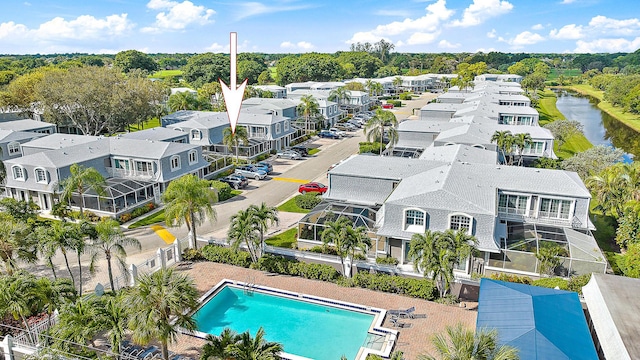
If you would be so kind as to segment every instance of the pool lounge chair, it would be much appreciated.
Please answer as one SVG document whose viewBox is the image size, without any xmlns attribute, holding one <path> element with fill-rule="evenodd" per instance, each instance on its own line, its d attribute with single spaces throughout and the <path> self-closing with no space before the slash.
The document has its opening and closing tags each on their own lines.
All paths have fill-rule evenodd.
<svg viewBox="0 0 640 360">
<path fill-rule="evenodd" d="M 415 313 L 416 308 L 414 307 L 412 307 L 401 313 L 398 316 L 402 318 L 413 318 Z"/>
<path fill-rule="evenodd" d="M 390 321 L 391 321 L 392 326 L 395 328 L 410 328 L 412 325 L 413 324 L 401 322 L 397 317 L 392 317 Z"/>
<path fill-rule="evenodd" d="M 394 316 L 400 316 L 401 314 L 405 314 L 410 311 L 415 311 L 415 307 L 413 307 L 406 309 L 393 310 L 389 310 L 388 309 L 387 314 Z"/>
</svg>

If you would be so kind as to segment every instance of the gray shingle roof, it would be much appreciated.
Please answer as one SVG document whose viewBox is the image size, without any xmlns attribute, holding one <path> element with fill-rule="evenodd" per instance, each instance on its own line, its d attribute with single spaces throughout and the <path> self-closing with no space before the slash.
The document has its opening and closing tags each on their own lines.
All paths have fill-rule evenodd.
<svg viewBox="0 0 640 360">
<path fill-rule="evenodd" d="M 139 131 L 127 133 L 119 135 L 119 137 L 127 139 L 149 140 L 162 141 L 170 141 L 176 138 L 183 136 L 188 135 L 187 133 L 179 130 L 168 128 L 158 127 L 146 129 Z"/>
<path fill-rule="evenodd" d="M 448 162 L 462 162 L 477 163 L 495 165 L 497 162 L 497 152 L 478 148 L 466 145 L 453 145 L 449 146 L 434 146 L 426 148 L 420 156 L 419 159 L 426 160 Z"/>
<path fill-rule="evenodd" d="M 16 120 L 4 122 L 0 122 L 0 129 L 5 130 L 22 131 L 26 131 L 45 128 L 51 127 L 55 128 L 55 125 L 50 123 L 29 119 L 24 119 L 20 120 Z"/>
<path fill-rule="evenodd" d="M 298 106 L 296 102 L 290 99 L 285 99 L 263 98 L 257 98 L 253 97 L 255 98 L 250 98 L 243 101 L 243 109 L 252 108 L 250 107 L 262 105 L 267 107 L 264 108 L 271 108 L 286 109 Z"/>
<path fill-rule="evenodd" d="M 7 143 L 13 141 L 18 141 L 26 139 L 30 139 L 42 137 L 46 136 L 46 134 L 40 134 L 31 132 L 23 131 L 4 130 L 0 130 L 0 142 L 5 142 Z"/>
<path fill-rule="evenodd" d="M 55 133 L 28 142 L 21 145 L 24 147 L 29 147 L 45 149 L 59 149 L 95 141 L 99 138 L 96 136 L 81 135 L 67 134 Z"/>
<path fill-rule="evenodd" d="M 400 179 L 423 172 L 431 168 L 442 165 L 438 162 L 426 161 L 417 161 L 414 159 L 382 156 L 374 156 L 356 155 L 344 161 L 331 170 L 330 174 L 352 175 L 353 176 L 401 180 Z"/>
<path fill-rule="evenodd" d="M 229 121 L 227 113 L 223 112 L 209 112 L 186 110 L 181 110 L 171 114 L 167 115 L 163 118 L 181 121 L 180 123 L 169 126 L 166 126 L 172 128 L 184 126 L 188 128 L 205 128 L 209 129 L 227 125 L 229 125 Z"/>
</svg>

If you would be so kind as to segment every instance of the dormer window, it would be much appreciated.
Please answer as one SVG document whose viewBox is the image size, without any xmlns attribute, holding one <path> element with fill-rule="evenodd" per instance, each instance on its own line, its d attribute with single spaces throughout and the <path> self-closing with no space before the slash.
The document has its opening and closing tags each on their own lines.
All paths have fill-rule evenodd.
<svg viewBox="0 0 640 360">
<path fill-rule="evenodd" d="M 7 145 L 9 155 L 15 155 L 20 154 L 21 151 L 19 142 L 12 142 Z"/>
<path fill-rule="evenodd" d="M 449 215 L 449 229 L 456 231 L 461 231 L 466 233 L 472 236 L 473 217 L 469 216 L 470 215 L 459 213 Z"/>
<path fill-rule="evenodd" d="M 180 157 L 177 155 L 173 156 L 172 156 L 170 160 L 171 167 L 171 171 L 175 171 L 180 169 L 181 168 L 181 164 Z"/>
<path fill-rule="evenodd" d="M 191 132 L 191 140 L 201 140 L 202 138 L 202 134 L 200 130 L 196 129 L 192 129 Z"/>
<path fill-rule="evenodd" d="M 197 157 L 198 153 L 196 149 L 190 151 L 188 156 L 189 158 L 189 165 L 197 163 Z"/>
<path fill-rule="evenodd" d="M 288 131 L 289 129 L 289 122 L 290 121 L 286 120 L 284 122 L 284 131 Z"/>
<path fill-rule="evenodd" d="M 407 209 L 405 213 L 404 227 L 405 231 L 414 232 L 422 232 L 425 230 L 426 216 L 426 212 L 418 209 Z"/>
<path fill-rule="evenodd" d="M 47 184 L 49 181 L 47 173 L 45 169 L 41 168 L 37 168 L 34 170 L 36 182 L 41 183 Z"/>
<path fill-rule="evenodd" d="M 275 127 L 275 132 L 276 134 L 280 134 L 281 132 L 281 123 L 277 123 Z"/>
<path fill-rule="evenodd" d="M 13 179 L 16 180 L 25 181 L 26 179 L 26 174 L 25 170 L 22 166 L 16 165 L 12 167 L 12 169 Z"/>
</svg>

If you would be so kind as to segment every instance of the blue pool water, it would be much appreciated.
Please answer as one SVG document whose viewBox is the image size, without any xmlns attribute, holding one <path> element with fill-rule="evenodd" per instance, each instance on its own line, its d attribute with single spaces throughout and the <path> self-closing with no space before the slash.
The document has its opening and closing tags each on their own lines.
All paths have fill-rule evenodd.
<svg viewBox="0 0 640 360">
<path fill-rule="evenodd" d="M 255 291 L 246 295 L 242 289 L 226 286 L 205 303 L 193 316 L 197 323 L 198 331 L 218 336 L 226 326 L 239 333 L 249 330 L 253 336 L 261 326 L 265 329 L 266 341 L 274 341 L 283 344 L 284 352 L 318 360 L 337 360 L 344 354 L 349 359 L 354 359 L 363 343 L 373 320 L 373 315 L 340 309 L 266 294 Z"/>
</svg>

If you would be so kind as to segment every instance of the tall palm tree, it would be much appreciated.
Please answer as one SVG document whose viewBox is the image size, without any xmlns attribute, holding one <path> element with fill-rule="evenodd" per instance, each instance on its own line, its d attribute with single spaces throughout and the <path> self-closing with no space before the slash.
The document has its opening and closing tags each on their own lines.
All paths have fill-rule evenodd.
<svg viewBox="0 0 640 360">
<path fill-rule="evenodd" d="M 335 248 L 341 262 L 343 273 L 346 277 L 348 273 L 345 264 L 345 259 L 351 256 L 352 260 L 357 249 L 366 252 L 368 246 L 372 245 L 364 227 L 353 227 L 353 223 L 348 217 L 339 217 L 338 220 L 325 222 L 325 229 L 321 232 L 321 237 L 324 246 L 333 245 Z"/>
<path fill-rule="evenodd" d="M 254 263 L 258 261 L 258 248 L 260 245 L 260 239 L 258 233 L 258 229 L 259 225 L 254 216 L 254 211 L 250 208 L 239 211 L 231 217 L 230 226 L 228 232 L 228 240 L 231 244 L 232 248 L 237 250 L 243 242 L 247 248 L 252 260 Z"/>
<path fill-rule="evenodd" d="M 184 91 L 182 92 L 178 92 L 170 96 L 167 103 L 168 106 L 171 111 L 174 112 L 181 110 L 193 110 L 197 109 L 198 105 L 198 100 L 196 95 L 188 91 Z"/>
<path fill-rule="evenodd" d="M 507 162 L 507 155 L 506 153 L 509 148 L 507 147 L 508 143 L 513 140 L 509 140 L 512 138 L 512 133 L 508 130 L 503 131 L 495 131 L 491 138 L 491 143 L 496 143 L 497 147 L 502 154 L 503 161 Z"/>
<path fill-rule="evenodd" d="M 191 331 L 196 330 L 196 323 L 190 314 L 199 306 L 197 301 L 199 294 L 193 280 L 185 274 L 176 272 L 171 268 L 159 270 L 151 274 L 139 276 L 138 285 L 125 295 L 126 302 L 131 308 L 131 317 L 128 324 L 132 332 L 132 337 L 135 342 L 146 344 L 153 340 L 158 340 L 161 344 L 163 360 L 169 360 L 168 344 L 176 340 L 179 327 Z"/>
<path fill-rule="evenodd" d="M 74 287 L 76 286 L 75 276 L 74 276 L 69 263 L 68 254 L 68 250 L 73 250 L 72 244 L 76 238 L 81 237 L 76 224 L 62 221 L 55 221 L 45 225 L 36 227 L 33 233 L 39 241 L 46 244 L 51 247 L 54 251 L 60 251 L 64 258 L 65 264 Z"/>
<path fill-rule="evenodd" d="M 514 135 L 514 143 L 518 150 L 519 155 L 518 166 L 522 166 L 524 157 L 524 151 L 527 147 L 532 145 L 533 144 L 533 140 L 530 134 L 528 133 L 519 133 Z"/>
<path fill-rule="evenodd" d="M 76 164 L 72 164 L 70 168 L 70 175 L 59 183 L 62 188 L 61 196 L 63 201 L 70 202 L 71 199 L 74 192 L 79 194 L 80 198 L 79 206 L 81 218 L 84 218 L 83 203 L 84 202 L 83 197 L 84 193 L 90 190 L 95 191 L 100 196 L 105 196 L 106 181 L 102 174 L 92 167 L 86 167 Z"/>
<path fill-rule="evenodd" d="M 97 234 L 96 230 L 95 225 L 83 219 L 80 223 L 76 223 L 77 231 L 79 236 L 77 236 L 71 239 L 71 247 L 75 250 L 76 254 L 78 269 L 79 273 L 78 280 L 78 288 L 79 296 L 82 296 L 83 292 L 83 268 L 82 264 L 81 259 L 82 254 L 84 254 L 89 244 L 87 240 L 95 241 L 97 238 Z"/>
<path fill-rule="evenodd" d="M 116 220 L 111 219 L 100 221 L 96 226 L 97 239 L 90 245 L 92 252 L 90 263 L 90 272 L 95 271 L 95 265 L 99 256 L 104 255 L 107 262 L 107 267 L 111 289 L 114 293 L 117 290 L 114 285 L 112 266 L 112 260 L 115 260 L 119 266 L 123 274 L 129 274 L 126 262 L 126 258 L 127 254 L 125 248 L 127 246 L 132 246 L 140 251 L 141 245 L 137 239 L 125 236 L 119 224 Z"/>
<path fill-rule="evenodd" d="M 233 133 L 230 127 L 223 129 L 223 144 L 229 149 L 235 147 L 236 163 L 238 163 L 239 155 L 239 147 L 241 142 L 245 146 L 249 143 L 247 128 L 243 126 L 236 126 L 236 131 Z"/>
<path fill-rule="evenodd" d="M 265 340 L 265 331 L 261 326 L 253 338 L 249 332 L 249 331 L 239 334 L 236 342 L 228 346 L 227 349 L 228 354 L 235 360 L 275 360 L 280 359 L 279 353 L 283 351 L 283 347 L 280 343 L 274 342 L 269 342 Z"/>
<path fill-rule="evenodd" d="M 327 98 L 331 101 L 336 101 L 339 109 L 341 108 L 342 100 L 349 101 L 351 101 L 351 91 L 342 86 L 334 89 L 330 91 L 329 98 Z"/>
<path fill-rule="evenodd" d="M 18 267 L 17 260 L 34 261 L 37 259 L 36 255 L 37 249 L 32 237 L 27 236 L 28 226 L 21 221 L 17 220 L 5 213 L 0 213 L 0 260 L 4 263 L 5 272 L 11 276 Z"/>
<path fill-rule="evenodd" d="M 54 311 L 62 306 L 63 303 L 75 301 L 76 295 L 76 291 L 74 285 L 69 279 L 63 278 L 52 281 L 49 278 L 43 277 L 34 280 L 34 285 L 36 289 L 37 301 L 40 307 L 46 311 L 47 317 L 48 327 L 51 327 L 51 317 Z"/>
<path fill-rule="evenodd" d="M 369 95 L 372 96 L 373 96 L 373 89 L 374 85 L 372 84 L 377 83 L 371 79 L 367 79 L 365 82 L 364 86 L 367 90 Z"/>
<path fill-rule="evenodd" d="M 227 349 L 230 345 L 234 344 L 240 339 L 237 333 L 229 328 L 225 328 L 219 336 L 211 335 L 207 335 L 206 340 L 206 344 L 203 346 L 202 351 L 201 360 L 214 360 L 223 359 L 225 360 L 230 359 Z"/>
<path fill-rule="evenodd" d="M 96 310 L 102 306 L 99 298 L 93 295 L 79 297 L 73 302 L 63 304 L 60 309 L 56 325 L 54 326 L 53 333 L 56 338 L 67 340 L 65 341 L 59 341 L 56 345 L 64 350 L 68 350 L 73 343 L 83 345 L 89 343 L 95 347 L 94 341 L 97 334 L 102 331 L 97 321 Z"/>
<path fill-rule="evenodd" d="M 373 82 L 370 89 L 370 93 L 374 95 L 371 95 L 376 97 L 382 94 L 383 92 L 383 86 L 381 83 L 377 82 Z"/>
<path fill-rule="evenodd" d="M 398 123 L 396 117 L 392 112 L 380 109 L 377 109 L 375 114 L 365 125 L 363 130 L 366 136 L 368 142 L 372 142 L 379 138 L 380 142 L 380 156 L 383 156 L 384 147 L 384 143 L 383 139 L 386 132 L 389 136 L 390 144 L 395 145 L 398 141 L 398 136 L 397 129 Z"/>
<path fill-rule="evenodd" d="M 218 197 L 215 191 L 211 190 L 209 186 L 209 182 L 192 174 L 187 174 L 171 182 L 162 196 L 162 199 L 165 204 L 165 218 L 170 226 L 180 226 L 185 223 L 191 235 L 191 247 L 197 250 L 197 236 L 196 232 L 197 226 L 201 225 L 205 219 L 216 220 L 216 212 L 212 205 L 218 201 Z"/>
<path fill-rule="evenodd" d="M 274 225 L 278 224 L 279 220 L 278 215 L 278 211 L 276 207 L 268 207 L 264 201 L 259 206 L 254 204 L 249 207 L 250 211 L 252 212 L 252 216 L 256 224 L 259 233 L 260 247 L 260 257 L 264 249 L 264 236 L 268 229 L 269 224 Z"/>
<path fill-rule="evenodd" d="M 396 88 L 396 93 L 398 89 L 402 87 L 403 82 L 403 78 L 400 76 L 398 76 L 393 79 L 392 83 Z"/>
<path fill-rule="evenodd" d="M 305 120 L 305 131 L 310 131 L 309 123 L 310 119 L 317 116 L 320 112 L 319 105 L 316 99 L 311 95 L 305 95 L 300 98 L 300 102 L 297 107 L 297 111 L 298 115 L 304 116 Z"/>
<path fill-rule="evenodd" d="M 438 357 L 427 355 L 419 355 L 418 360 L 452 359 L 461 360 L 474 360 L 478 359 L 487 360 L 519 360 L 518 349 L 506 345 L 498 346 L 498 334 L 496 330 L 481 329 L 476 333 L 472 330 L 464 328 L 459 322 L 455 327 L 447 326 L 446 330 L 446 334 L 437 334 L 430 340 L 436 350 Z"/>
<path fill-rule="evenodd" d="M 129 317 L 128 309 L 127 305 L 124 301 L 122 293 L 118 294 L 101 296 L 100 300 L 101 304 L 95 308 L 95 318 L 94 320 L 102 331 L 105 331 L 110 343 L 112 352 L 118 354 L 120 353 L 120 344 L 126 334 Z"/>
</svg>

